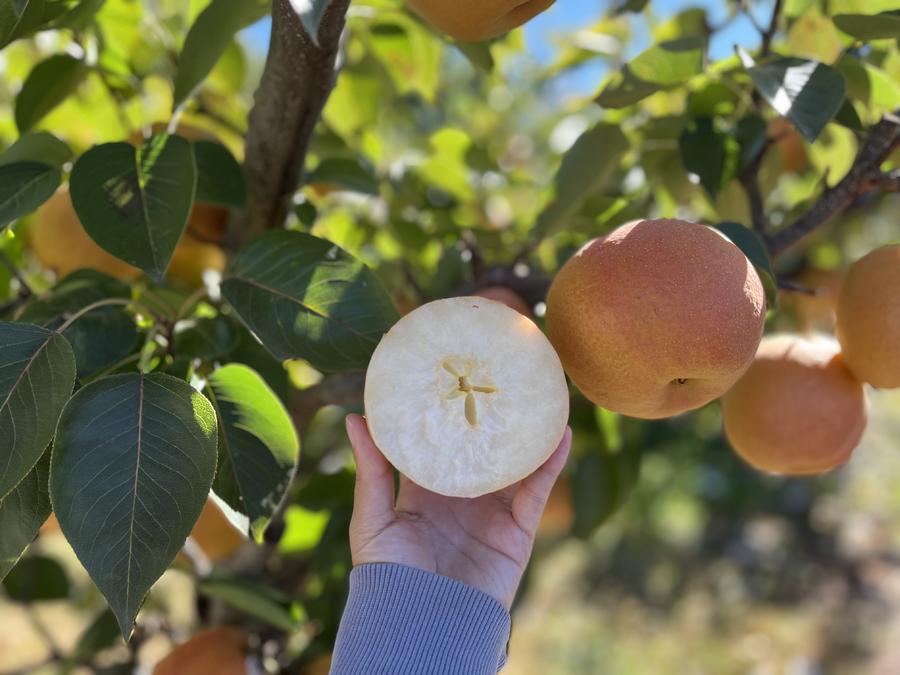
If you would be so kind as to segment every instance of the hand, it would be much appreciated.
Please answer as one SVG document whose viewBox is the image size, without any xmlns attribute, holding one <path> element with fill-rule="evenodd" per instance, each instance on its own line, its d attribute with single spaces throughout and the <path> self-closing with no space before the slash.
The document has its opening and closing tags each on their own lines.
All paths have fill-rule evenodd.
<svg viewBox="0 0 900 675">
<path fill-rule="evenodd" d="M 399 492 L 395 503 L 393 469 L 372 441 L 364 418 L 351 414 L 345 422 L 357 465 L 354 509 L 350 529 L 350 543 L 354 565 L 379 562 L 398 563 L 438 573 L 482 590 L 510 608 L 531 552 L 536 531 L 551 489 L 566 461 L 571 445 L 571 430 L 567 428 L 560 445 L 549 459 L 529 477 L 505 489 L 473 499 L 447 497 L 428 491 L 401 475 Z"/>
</svg>

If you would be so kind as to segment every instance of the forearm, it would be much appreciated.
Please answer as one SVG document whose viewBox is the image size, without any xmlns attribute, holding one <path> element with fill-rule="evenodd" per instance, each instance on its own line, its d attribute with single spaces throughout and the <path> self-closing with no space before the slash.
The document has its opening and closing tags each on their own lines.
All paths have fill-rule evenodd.
<svg viewBox="0 0 900 675">
<path fill-rule="evenodd" d="M 335 645 L 331 675 L 493 675 L 503 665 L 510 628 L 510 615 L 499 602 L 481 591 L 446 577 L 403 565 L 379 563 L 357 566 L 350 574 L 350 592 Z"/>
</svg>

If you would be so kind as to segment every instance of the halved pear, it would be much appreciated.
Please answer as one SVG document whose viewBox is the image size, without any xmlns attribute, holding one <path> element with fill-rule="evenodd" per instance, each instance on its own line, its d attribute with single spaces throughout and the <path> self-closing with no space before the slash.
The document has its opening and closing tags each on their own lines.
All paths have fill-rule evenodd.
<svg viewBox="0 0 900 675">
<path fill-rule="evenodd" d="M 531 474 L 553 453 L 565 431 L 569 407 L 568 389 L 560 360 L 547 338 L 530 319 L 498 302 L 479 297 L 460 297 L 429 302 L 406 315 L 383 337 L 369 364 L 365 387 L 365 406 L 369 429 L 377 446 L 392 464 L 415 483 L 444 496 L 475 497 L 504 488 Z"/>
</svg>

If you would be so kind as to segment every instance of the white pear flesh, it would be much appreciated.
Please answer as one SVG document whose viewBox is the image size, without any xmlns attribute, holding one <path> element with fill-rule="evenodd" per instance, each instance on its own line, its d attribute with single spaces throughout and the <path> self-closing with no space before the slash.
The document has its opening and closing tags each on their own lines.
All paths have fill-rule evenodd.
<svg viewBox="0 0 900 675">
<path fill-rule="evenodd" d="M 449 497 L 476 497 L 499 490 L 532 474 L 554 452 L 564 433 L 569 411 L 569 393 L 560 360 L 547 338 L 531 320 L 501 303 L 478 297 L 458 297 L 426 303 L 401 319 L 381 340 L 370 362 L 365 383 L 365 408 L 370 432 L 378 448 L 399 471 L 419 486 Z"/>
</svg>

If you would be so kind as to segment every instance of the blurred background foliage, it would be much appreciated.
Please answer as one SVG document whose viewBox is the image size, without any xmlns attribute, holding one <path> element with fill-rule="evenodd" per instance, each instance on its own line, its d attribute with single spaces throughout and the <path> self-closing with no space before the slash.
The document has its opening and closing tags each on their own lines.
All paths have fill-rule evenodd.
<svg viewBox="0 0 900 675">
<path fill-rule="evenodd" d="M 341 74 L 314 137 L 306 183 L 297 193 L 289 225 L 329 239 L 362 259 L 378 273 L 402 313 L 429 299 L 491 285 L 502 268 L 523 281 L 517 288 L 541 319 L 546 281 L 578 245 L 636 217 L 676 216 L 697 221 L 751 223 L 750 207 L 737 175 L 745 162 L 742 129 L 773 141 L 758 172 L 767 215 L 776 227 L 803 212 L 824 186 L 845 175 L 861 142 L 861 129 L 900 105 L 900 54 L 896 37 L 863 42 L 839 29 L 832 16 L 898 9 L 884 0 L 785 0 L 772 53 L 819 60 L 843 74 L 849 107 L 811 142 L 759 99 L 733 45 L 755 53 L 772 14 L 771 2 L 562 2 L 527 27 L 491 44 L 452 45 L 392 0 L 359 0 L 351 5 Z M 872 420 L 862 446 L 846 469 L 815 480 L 763 476 L 745 467 L 724 444 L 717 404 L 671 420 L 648 422 L 616 417 L 574 396 L 575 451 L 552 499 L 523 592 L 514 612 L 509 674 L 579 673 L 900 673 L 900 396 L 873 391 Z M 127 672 L 121 664 L 136 660 L 148 668 L 199 627 L 240 616 L 263 666 L 272 672 L 324 673 L 341 609 L 350 565 L 346 536 L 352 501 L 352 461 L 341 421 L 354 406 L 328 405 L 302 430 L 301 477 L 285 518 L 285 531 L 266 569 L 256 569 L 248 545 L 210 505 L 180 561 L 151 591 L 131 646 L 121 643 L 100 596 L 51 522 L 6 582 L 0 604 L 0 672 Z M 97 143 L 127 139 L 171 117 L 187 33 L 208 0 L 91 0 L 61 5 L 57 26 L 14 41 L 0 52 L 0 147 L 10 147 L 22 132 L 51 132 L 79 155 Z M 782 291 L 768 321 L 771 329 L 830 331 L 841 268 L 876 246 L 898 240 L 898 197 L 867 197 L 778 260 L 775 274 L 802 291 Z M 222 142 L 241 161 L 251 99 L 265 59 L 267 18 L 228 38 L 220 59 L 181 108 L 181 123 Z M 255 366 L 280 396 L 317 385 L 323 376 L 303 361 L 278 364 L 212 302 L 197 309 L 196 325 L 177 336 L 187 353 L 207 362 L 241 361 Z M 664 41 L 690 38 L 709 44 L 702 66 L 635 100 L 614 92 L 622 65 Z M 0 235 L 0 249 L 37 293 L 56 282 L 29 216 Z M 178 307 L 198 284 L 140 282 L 165 302 Z M 554 180 L 564 155 L 587 129 L 594 129 L 593 144 Z M 0 266 L 0 303 L 15 299 L 22 288 L 9 269 Z M 587 198 L 564 199 L 585 179 Z M 233 253 L 225 236 L 215 244 L 226 257 Z"/>
</svg>

